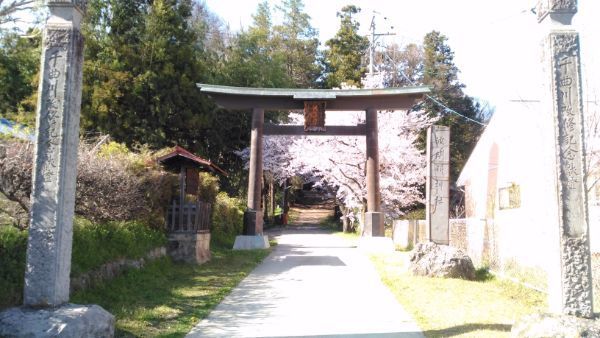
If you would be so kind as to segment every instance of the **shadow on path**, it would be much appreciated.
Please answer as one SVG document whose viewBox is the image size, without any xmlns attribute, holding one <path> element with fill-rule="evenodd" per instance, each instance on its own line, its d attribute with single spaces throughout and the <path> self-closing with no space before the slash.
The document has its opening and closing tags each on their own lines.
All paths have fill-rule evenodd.
<svg viewBox="0 0 600 338">
<path fill-rule="evenodd" d="M 494 324 L 472 323 L 468 323 L 470 324 L 465 324 L 438 330 L 429 330 L 423 332 L 425 336 L 430 337 L 451 337 L 456 336 L 475 331 L 482 330 L 494 331 L 503 332 L 510 332 L 513 325 L 503 324 Z"/>
</svg>

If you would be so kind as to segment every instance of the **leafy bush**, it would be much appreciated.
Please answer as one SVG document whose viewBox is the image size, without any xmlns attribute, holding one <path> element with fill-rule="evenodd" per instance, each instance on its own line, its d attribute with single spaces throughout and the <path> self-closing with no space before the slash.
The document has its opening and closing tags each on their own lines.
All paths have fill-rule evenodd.
<svg viewBox="0 0 600 338">
<path fill-rule="evenodd" d="M 166 237 L 161 231 L 152 229 L 139 222 L 114 222 L 99 224 L 81 219 L 76 219 L 73 229 L 73 238 L 71 276 L 75 276 L 98 267 L 105 263 L 122 258 L 139 258 L 152 249 L 166 244 Z M 22 299 L 27 241 L 28 232 L 19 230 L 9 226 L 0 227 L 0 308 L 16 305 L 20 303 Z"/>
<path fill-rule="evenodd" d="M 121 222 L 95 223 L 82 219 L 76 219 L 74 226 L 74 231 L 71 275 L 75 276 L 98 267 L 103 264 L 121 258 L 140 258 L 150 250 L 159 246 L 165 245 L 166 241 L 166 237 L 164 233 L 150 228 L 144 224 L 139 222 Z"/>
<path fill-rule="evenodd" d="M 25 264 L 27 241 L 27 231 L 21 231 L 11 226 L 0 226 L 0 309 L 14 305 L 19 304 L 22 298 L 22 292 L 24 280 Z"/>
<path fill-rule="evenodd" d="M 425 209 L 423 208 L 419 209 L 416 209 L 409 211 L 404 215 L 399 219 L 414 220 L 424 220 L 425 218 Z"/>
<path fill-rule="evenodd" d="M 219 181 L 217 177 L 205 172 L 200 173 L 198 195 L 199 199 L 208 203 L 214 204 L 217 198 L 220 189 L 219 185 Z"/>
<path fill-rule="evenodd" d="M 212 229 L 211 233 L 212 241 L 212 246 L 232 248 L 236 236 L 242 233 L 244 206 L 241 200 L 229 196 L 224 192 L 219 192 L 213 205 L 212 222 Z"/>
</svg>

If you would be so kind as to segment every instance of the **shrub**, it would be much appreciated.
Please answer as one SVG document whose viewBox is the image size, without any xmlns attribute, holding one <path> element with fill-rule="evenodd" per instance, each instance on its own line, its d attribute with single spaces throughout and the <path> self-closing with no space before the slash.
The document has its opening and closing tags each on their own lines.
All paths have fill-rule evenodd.
<svg viewBox="0 0 600 338">
<path fill-rule="evenodd" d="M 152 229 L 139 222 L 113 222 L 100 224 L 77 218 L 74 222 L 72 255 L 71 276 L 75 276 L 98 267 L 105 263 L 122 258 L 139 258 L 155 247 L 166 245 L 166 236 L 160 231 Z M 28 231 L 21 231 L 13 227 L 0 227 L 0 308 L 17 305 L 22 301 Z"/>
<path fill-rule="evenodd" d="M 198 195 L 199 199 L 210 204 L 214 204 L 216 200 L 220 189 L 219 184 L 218 178 L 210 173 L 204 172 L 200 173 Z"/>
<path fill-rule="evenodd" d="M 28 224 L 29 198 L 31 191 L 31 177 L 33 165 L 33 145 L 29 142 L 20 141 L 15 139 L 2 139 L 0 142 L 0 191 L 9 200 L 17 203 L 2 203 L 0 212 L 6 213 L 12 220 L 13 225 L 19 228 L 25 228 Z"/>
<path fill-rule="evenodd" d="M 177 179 L 175 175 L 159 170 L 147 152 L 140 154 L 133 153 L 117 143 L 110 143 L 97 147 L 82 142 L 79 147 L 75 213 L 96 222 L 136 220 L 140 220 L 151 226 L 162 227 L 164 220 L 164 208 L 170 201 L 173 187 Z M 31 193 L 32 156 L 33 148 L 30 143 L 4 139 L 0 144 L 0 192 L 4 193 L 9 200 L 17 202 L 25 212 L 29 210 L 29 197 Z M 16 220 L 16 214 L 11 216 Z"/>
<path fill-rule="evenodd" d="M 211 234 L 212 240 L 212 244 L 216 246 L 231 248 L 232 247 L 236 236 L 242 233 L 244 206 L 240 199 L 229 197 L 225 192 L 221 192 L 216 196 L 216 200 L 213 205 L 212 222 L 212 229 Z"/>
<path fill-rule="evenodd" d="M 27 242 L 27 231 L 21 231 L 11 226 L 0 226 L 0 309 L 20 303 L 22 298 L 22 291 L 24 282 L 25 262 Z"/>
<path fill-rule="evenodd" d="M 150 250 L 156 247 L 161 246 L 166 244 L 166 235 L 161 231 L 152 229 L 140 222 L 119 222 L 93 223 L 87 220 L 77 218 L 74 224 L 74 234 L 73 243 L 71 275 L 75 276 L 98 267 L 103 264 L 121 258 L 140 258 Z"/>
</svg>

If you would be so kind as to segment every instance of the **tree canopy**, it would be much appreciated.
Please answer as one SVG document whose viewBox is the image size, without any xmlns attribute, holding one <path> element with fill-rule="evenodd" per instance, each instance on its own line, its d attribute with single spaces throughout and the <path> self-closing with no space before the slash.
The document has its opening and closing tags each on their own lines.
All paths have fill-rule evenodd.
<svg viewBox="0 0 600 338">
<path fill-rule="evenodd" d="M 360 86 L 362 77 L 366 71 L 366 67 L 362 61 L 362 59 L 369 45 L 369 39 L 358 34 L 359 24 L 352 16 L 360 12 L 360 8 L 352 5 L 347 5 L 340 10 L 337 15 L 340 19 L 340 28 L 334 37 L 325 43 L 328 48 L 325 52 L 325 85 L 330 88 L 335 87 L 341 87 L 342 83 L 352 86 Z"/>
<path fill-rule="evenodd" d="M 313 26 L 301 0 L 283 0 L 272 8 L 266 0 L 259 4 L 249 26 L 235 33 L 204 4 L 189 0 L 88 0 L 88 9 L 82 29 L 85 38 L 81 133 L 108 133 L 117 141 L 132 147 L 146 145 L 151 148 L 181 145 L 217 163 L 230 172 L 230 178 L 224 186 L 234 191 L 245 190 L 243 163 L 234 152 L 247 146 L 250 133 L 250 114 L 231 113 L 216 106 L 211 99 L 199 93 L 196 84 L 203 83 L 255 87 L 294 87 L 305 88 L 359 86 L 365 73 L 365 54 L 369 43 L 367 38 L 359 34 L 359 25 L 355 18 L 361 9 L 352 5 L 344 6 L 337 14 L 340 24 L 337 33 L 319 50 L 318 32 Z M 458 71 L 446 38 L 438 31 L 426 35 L 423 45 L 389 45 L 377 51 L 376 59 L 385 86 L 400 86 L 424 84 L 433 86 L 432 96 L 442 104 L 475 120 L 480 118 L 481 109 L 475 101 L 463 93 L 464 85 L 458 81 Z M 0 116 L 33 125 L 38 83 L 41 34 L 40 30 L 32 30 L 24 37 L 9 31 L 0 31 Z M 482 129 L 430 100 L 425 100 L 420 107 L 440 123 L 452 126 L 453 137 L 452 178 L 456 178 Z M 288 120 L 288 112 L 268 112 L 266 120 L 275 122 Z M 0 3 L 1 9 L 13 2 Z"/>
</svg>

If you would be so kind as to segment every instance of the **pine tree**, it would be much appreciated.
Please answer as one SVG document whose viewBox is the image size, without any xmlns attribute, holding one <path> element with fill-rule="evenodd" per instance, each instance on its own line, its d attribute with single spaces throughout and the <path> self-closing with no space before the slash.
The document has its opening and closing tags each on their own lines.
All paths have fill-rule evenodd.
<svg viewBox="0 0 600 338">
<path fill-rule="evenodd" d="M 447 38 L 439 32 L 433 31 L 425 35 L 424 42 L 423 78 L 422 83 L 432 87 L 431 96 L 444 105 L 443 106 L 430 99 L 423 100 L 423 108 L 432 116 L 440 118 L 438 124 L 450 126 L 451 130 L 451 136 L 450 147 L 451 151 L 450 166 L 450 182 L 455 182 L 483 130 L 482 126 L 469 120 L 482 121 L 482 109 L 472 98 L 464 94 L 463 89 L 465 85 L 458 80 L 459 71 L 454 62 L 454 54 L 447 43 Z M 458 115 L 443 107 L 449 108 L 462 115 Z"/>
<path fill-rule="evenodd" d="M 303 12 L 304 6 L 303 0 L 283 0 L 281 6 L 276 7 L 281 13 L 283 17 L 283 23 L 274 27 L 274 38 L 276 57 L 284 60 L 286 74 L 291 78 L 293 86 L 303 88 L 310 88 L 315 86 L 320 74 L 320 69 L 317 62 L 318 58 L 318 48 L 319 44 L 317 32 L 310 23 L 310 16 Z"/>
<path fill-rule="evenodd" d="M 227 84 L 232 85 L 250 87 L 288 87 L 292 86 L 292 79 L 286 71 L 285 59 L 282 53 L 277 52 L 273 34 L 273 28 L 271 18 L 271 12 L 267 1 L 259 4 L 256 12 L 253 16 L 253 25 L 249 27 L 247 31 L 243 31 L 237 35 L 230 61 L 227 66 L 228 72 Z"/>
<path fill-rule="evenodd" d="M 340 87 L 342 83 L 346 83 L 350 85 L 360 86 L 361 78 L 367 70 L 361 63 L 362 59 L 370 43 L 367 38 L 358 34 L 359 24 L 352 16 L 360 12 L 360 8 L 352 5 L 347 5 L 340 10 L 337 15 L 340 19 L 340 28 L 334 37 L 326 42 L 326 46 L 330 48 L 325 53 L 325 86 L 329 88 L 336 87 Z"/>
<path fill-rule="evenodd" d="M 35 123 L 35 109 L 36 93 L 39 74 L 40 55 L 41 47 L 41 32 L 37 29 L 28 30 L 27 37 L 22 37 L 18 34 L 13 32 L 3 34 L 0 40 L 0 116 L 2 116 L 33 127 Z"/>
</svg>

